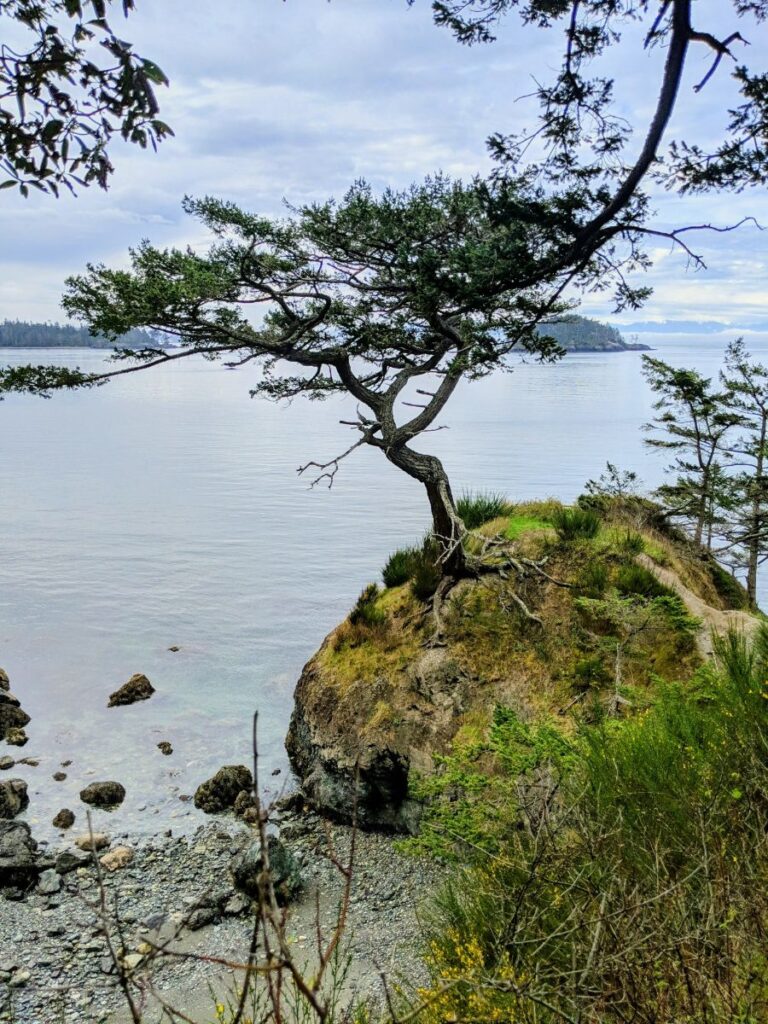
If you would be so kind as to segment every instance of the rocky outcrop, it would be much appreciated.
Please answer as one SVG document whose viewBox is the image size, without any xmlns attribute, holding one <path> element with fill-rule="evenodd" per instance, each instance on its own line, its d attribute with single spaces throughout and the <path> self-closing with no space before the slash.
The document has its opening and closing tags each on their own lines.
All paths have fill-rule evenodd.
<svg viewBox="0 0 768 1024">
<path fill-rule="evenodd" d="M 10 691 L 10 684 L 8 676 L 4 670 L 0 669 L 0 739 L 5 739 L 16 730 L 22 730 L 30 721 L 30 716 L 21 708 L 19 699 Z"/>
<path fill-rule="evenodd" d="M 233 808 L 241 792 L 250 792 L 253 782 L 251 771 L 246 767 L 241 765 L 225 766 L 218 770 L 214 776 L 200 785 L 195 792 L 194 799 L 195 806 L 207 813 L 219 813 Z"/>
<path fill-rule="evenodd" d="M 326 671 L 323 654 L 334 641 L 332 633 L 316 656 L 305 667 L 297 686 L 286 746 L 293 769 L 301 781 L 303 795 L 312 806 L 344 822 L 355 818 L 362 827 L 402 832 L 416 832 L 421 806 L 409 796 L 409 773 L 431 770 L 433 755 L 447 748 L 472 693 L 476 702 L 483 689 L 481 680 L 471 677 L 444 648 L 417 652 L 413 662 L 398 668 L 393 675 L 355 679 L 340 692 Z"/>
<path fill-rule="evenodd" d="M 32 838 L 29 827 L 26 822 L 0 821 L 0 887 L 28 888 L 37 878 L 41 869 L 38 858 L 36 841 Z"/>
<path fill-rule="evenodd" d="M 27 785 L 24 780 L 15 778 L 0 783 L 0 819 L 12 819 L 28 807 L 29 803 L 27 792 Z"/>
<path fill-rule="evenodd" d="M 155 693 L 155 689 L 148 678 L 144 674 L 136 673 L 122 686 L 110 695 L 107 707 L 124 706 L 148 699 Z"/>
<path fill-rule="evenodd" d="M 80 798 L 83 802 L 92 806 L 103 808 L 110 808 L 115 807 L 122 803 L 126 794 L 125 788 L 120 783 L 113 781 L 93 782 L 79 792 Z"/>
</svg>

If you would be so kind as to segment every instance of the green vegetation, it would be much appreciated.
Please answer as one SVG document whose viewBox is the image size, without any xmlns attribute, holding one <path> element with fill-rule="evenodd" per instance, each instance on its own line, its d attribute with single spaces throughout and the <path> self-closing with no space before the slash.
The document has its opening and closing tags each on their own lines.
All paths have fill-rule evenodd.
<svg viewBox="0 0 768 1024">
<path fill-rule="evenodd" d="M 510 503 L 501 493 L 487 491 L 478 493 L 464 492 L 456 502 L 457 512 L 468 530 L 474 530 L 493 520 L 509 514 L 513 508 Z"/>
<path fill-rule="evenodd" d="M 552 522 L 560 540 L 567 543 L 581 539 L 591 539 L 597 536 L 601 523 L 600 518 L 596 512 L 587 508 L 574 507 L 557 509 L 553 515 Z"/>
<path fill-rule="evenodd" d="M 649 706 L 631 717 L 586 723 L 569 739 L 553 721 L 526 722 L 508 708 L 498 707 L 484 740 L 456 748 L 421 792 L 432 801 L 417 846 L 464 864 L 440 900 L 431 920 L 428 959 L 432 978 L 419 997 L 429 1004 L 421 1021 L 510 1021 L 541 1024 L 578 1020 L 608 1024 L 630 1020 L 675 1024 L 706 1022 L 759 1024 L 768 1014 L 768 969 L 763 938 L 768 920 L 766 827 L 768 823 L 768 683 L 768 631 L 762 630 L 751 649 L 743 637 L 731 633 L 717 643 L 717 665 L 702 667 L 689 685 L 661 685 Z M 600 665 L 581 662 L 579 672 L 591 682 Z"/>
<path fill-rule="evenodd" d="M 399 549 L 390 556 L 382 571 L 382 578 L 386 588 L 394 588 L 410 582 L 414 595 L 422 601 L 428 600 L 434 593 L 439 583 L 441 575 L 439 564 L 439 548 L 431 534 L 427 533 L 421 545 Z"/>
<path fill-rule="evenodd" d="M 349 616 L 349 621 L 353 626 L 362 625 L 370 627 L 382 626 L 386 619 L 386 614 L 378 607 L 379 587 L 373 582 L 364 588 Z"/>
<path fill-rule="evenodd" d="M 505 531 L 505 537 L 510 540 L 515 540 L 525 534 L 552 528 L 552 524 L 543 518 L 533 515 L 524 513 L 518 514 L 511 514 L 509 518 Z"/>
<path fill-rule="evenodd" d="M 551 336 L 566 352 L 624 351 L 643 350 L 649 348 L 646 345 L 626 342 L 620 331 L 616 328 L 593 319 L 577 315 L 571 315 L 558 320 L 543 324 L 539 329 L 541 334 Z"/>
</svg>

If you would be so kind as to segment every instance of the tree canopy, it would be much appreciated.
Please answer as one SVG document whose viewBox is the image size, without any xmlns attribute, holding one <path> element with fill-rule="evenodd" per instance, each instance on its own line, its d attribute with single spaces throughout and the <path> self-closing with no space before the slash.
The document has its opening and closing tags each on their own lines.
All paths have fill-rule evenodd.
<svg viewBox="0 0 768 1024">
<path fill-rule="evenodd" d="M 168 82 L 157 64 L 135 53 L 131 44 L 117 36 L 109 19 L 110 10 L 118 7 L 126 17 L 136 6 L 133 0 L 0 0 L 0 32 L 5 41 L 0 42 L 0 189 L 16 187 L 26 197 L 31 187 L 57 195 L 62 186 L 70 190 L 95 183 L 105 189 L 113 169 L 107 147 L 115 134 L 142 147 L 154 146 L 172 131 L 160 118 L 155 90 Z"/>
<path fill-rule="evenodd" d="M 614 180 L 622 184 L 604 210 L 608 219 L 633 196 L 649 169 L 662 184 L 688 193 L 714 188 L 739 189 L 768 182 L 768 75 L 763 54 L 756 48 L 751 54 L 744 34 L 768 18 L 768 0 L 724 0 L 717 4 L 706 5 L 685 0 L 433 0 L 435 22 L 450 29 L 461 43 L 490 43 L 505 17 L 516 14 L 523 24 L 565 34 L 561 65 L 553 80 L 537 82 L 535 91 L 540 107 L 540 122 L 522 135 L 494 135 L 489 144 L 501 163 L 518 166 L 539 151 L 548 174 L 562 181 L 589 182 L 598 202 L 606 203 L 605 185 Z M 693 54 L 703 53 L 711 58 L 692 88 L 701 93 L 726 63 L 741 101 L 731 109 L 724 109 L 718 140 L 710 147 L 695 138 L 695 126 L 691 126 L 687 137 L 670 140 L 665 154 L 660 148 Z M 642 144 L 637 145 L 636 129 L 622 117 L 616 102 L 616 80 L 600 72 L 600 57 L 619 46 L 631 61 L 633 47 L 667 49 L 655 104 Z M 625 152 L 634 143 L 637 156 L 627 164 Z M 724 34 L 717 29 L 722 19 L 734 21 Z"/>
</svg>

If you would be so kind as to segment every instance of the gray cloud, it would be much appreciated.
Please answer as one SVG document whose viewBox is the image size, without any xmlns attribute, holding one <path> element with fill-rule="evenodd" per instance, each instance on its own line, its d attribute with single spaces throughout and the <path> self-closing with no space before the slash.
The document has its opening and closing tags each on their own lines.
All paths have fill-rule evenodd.
<svg viewBox="0 0 768 1024">
<path fill-rule="evenodd" d="M 463 177 L 490 169 L 484 143 L 490 132 L 523 126 L 533 115 L 530 101 L 516 101 L 557 62 L 556 42 L 511 20 L 494 46 L 467 49 L 433 26 L 428 0 L 409 6 L 403 0 L 232 0 L 213 9 L 203 0 L 144 1 L 124 32 L 167 71 L 173 85 L 163 93 L 163 115 L 177 133 L 153 155 L 122 144 L 114 152 L 118 172 L 108 194 L 88 190 L 77 197 L 21 199 L 13 193 L 0 193 L 0 317 L 56 318 L 64 278 L 90 262 L 124 263 L 128 247 L 147 236 L 159 244 L 205 244 L 199 227 L 184 217 L 179 205 L 183 194 L 220 194 L 271 215 L 280 212 L 284 198 L 296 204 L 342 193 L 356 177 L 367 177 L 376 187 L 404 185 L 438 169 Z M 763 284 L 768 255 L 765 238 L 753 230 L 699 242 L 711 269 L 694 275 L 661 244 L 649 279 L 657 294 L 642 314 L 648 318 L 719 314 L 730 320 L 766 313 Z M 747 196 L 684 202 L 662 194 L 657 202 L 662 223 L 707 220 L 728 223 L 743 210 L 768 216 L 768 201 Z M 610 54 L 605 70 L 620 71 L 619 103 L 628 120 L 644 122 L 654 102 L 647 86 L 664 55 L 660 52 L 628 65 L 625 56 Z M 685 91 L 679 126 L 695 118 L 703 136 L 716 133 L 723 91 L 695 96 L 689 86 Z M 585 310 L 606 316 L 610 303 L 602 296 L 586 297 Z"/>
</svg>

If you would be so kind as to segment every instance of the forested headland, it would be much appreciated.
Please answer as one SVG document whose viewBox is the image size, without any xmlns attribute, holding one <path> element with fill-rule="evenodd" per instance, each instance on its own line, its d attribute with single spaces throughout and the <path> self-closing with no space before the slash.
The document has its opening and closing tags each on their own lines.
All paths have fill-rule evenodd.
<svg viewBox="0 0 768 1024">
<path fill-rule="evenodd" d="M 78 348 L 111 348 L 115 345 L 103 336 L 91 334 L 88 328 L 56 323 L 39 323 L 14 320 L 5 320 L 0 323 L 0 348 L 51 348 L 55 347 Z M 165 347 L 163 342 L 159 341 L 142 330 L 133 330 L 121 338 L 120 344 L 125 346 L 142 347 L 152 346 Z"/>
<path fill-rule="evenodd" d="M 648 351 L 650 346 L 639 343 L 628 343 L 617 328 L 590 318 L 576 315 L 550 323 L 546 323 L 541 326 L 540 333 L 554 338 L 557 343 L 568 352 L 619 351 Z"/>
</svg>

